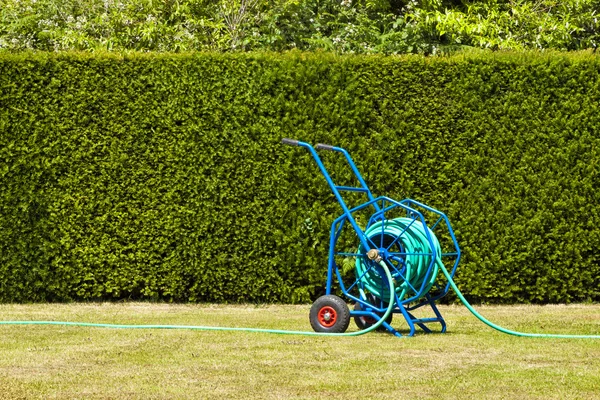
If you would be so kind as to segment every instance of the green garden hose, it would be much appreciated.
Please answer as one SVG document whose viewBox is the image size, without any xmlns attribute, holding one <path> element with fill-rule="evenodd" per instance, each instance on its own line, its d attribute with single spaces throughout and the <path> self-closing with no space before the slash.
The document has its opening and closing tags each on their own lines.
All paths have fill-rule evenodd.
<svg viewBox="0 0 600 400">
<path fill-rule="evenodd" d="M 475 317 L 488 326 L 503 333 L 511 335 L 523 337 L 546 338 L 580 339 L 600 339 L 600 335 L 582 335 L 560 334 L 551 334 L 525 333 L 506 329 L 491 322 L 478 313 L 464 297 L 456 285 L 447 269 L 442 264 L 440 268 L 442 272 L 448 280 L 452 288 L 459 298 L 460 300 Z"/>
<path fill-rule="evenodd" d="M 419 221 L 409 218 L 397 218 L 389 220 L 376 222 L 366 230 L 365 235 L 377 246 L 387 247 L 391 250 L 404 251 L 402 256 L 406 268 L 400 283 L 396 284 L 395 288 L 399 298 L 403 299 L 414 294 L 416 288 L 420 288 L 426 278 L 428 280 L 422 293 L 428 293 L 436 279 L 441 265 L 441 257 L 437 257 L 431 275 L 427 278 L 428 268 L 431 262 L 432 257 L 425 230 L 426 228 L 436 249 L 436 254 L 441 254 L 441 248 L 433 232 Z M 380 299 L 389 297 L 387 287 L 378 274 L 372 270 L 364 257 L 357 257 L 355 265 L 357 276 L 362 277 L 361 281 L 365 289 Z M 361 244 L 356 253 L 363 254 L 367 253 Z"/>
<path fill-rule="evenodd" d="M 386 221 L 384 229 L 384 234 L 394 237 L 402 234 L 400 239 L 407 255 L 405 259 L 406 269 L 405 279 L 415 288 L 422 283 L 431 259 L 428 255 L 418 257 L 414 254 L 426 254 L 431 253 L 429 243 L 426 237 L 423 223 L 415 222 L 410 225 L 413 220 L 405 217 Z M 434 282 L 439 270 L 441 270 L 460 300 L 475 317 L 488 326 L 503 333 L 523 337 L 548 338 L 587 339 L 600 339 L 600 335 L 581 335 L 525 333 L 506 329 L 491 322 L 478 313 L 464 297 L 453 280 L 451 275 L 444 265 L 441 259 L 441 252 L 439 243 L 434 234 L 429 230 L 434 245 L 436 249 L 436 258 L 434 268 L 428 283 L 428 288 L 425 292 L 426 294 Z M 366 279 L 370 291 L 378 289 L 382 285 L 377 279 L 382 280 L 374 276 Z M 406 281 L 396 286 L 396 290 L 400 298 L 408 293 L 409 286 Z M 381 222 L 372 226 L 366 233 L 369 238 L 381 231 Z M 357 259 L 356 266 L 358 272 L 364 272 L 366 267 L 364 259 Z"/>
<path fill-rule="evenodd" d="M 388 318 L 394 306 L 394 292 L 404 293 L 407 289 L 401 283 L 397 290 L 389 269 L 385 262 L 379 261 L 387 277 L 388 287 L 384 292 L 388 298 L 388 308 L 382 317 L 375 323 L 366 329 L 353 332 L 341 333 L 327 333 L 307 331 L 298 331 L 252 328 L 175 325 L 128 325 L 93 323 L 53 321 L 0 321 L 0 325 L 56 325 L 111 328 L 128 329 L 187 329 L 194 330 L 251 332 L 296 335 L 319 336 L 356 336 L 368 333 L 376 329 Z M 450 274 L 441 261 L 439 249 L 436 264 L 445 276 L 460 300 L 476 318 L 488 326 L 503 333 L 521 337 L 579 339 L 600 339 L 600 335 L 541 334 L 535 333 L 524 333 L 503 328 L 489 321 L 478 313 L 463 296 L 453 280 Z M 428 245 L 422 227 L 416 225 L 407 229 L 409 239 L 404 240 L 403 244 L 407 253 L 429 253 Z M 412 260 L 411 265 L 412 272 L 408 273 L 411 283 L 422 283 L 423 277 L 422 266 L 419 266 L 419 260 Z M 396 229 L 404 229 L 406 221 L 398 221 L 397 224 L 386 225 L 385 232 L 390 234 L 397 233 Z M 381 283 L 377 281 L 375 275 L 370 275 L 367 284 L 371 286 L 368 290 L 376 290 L 381 287 Z M 437 272 L 431 275 L 437 276 Z M 436 239 L 435 244 L 439 246 Z"/>
<path fill-rule="evenodd" d="M 380 263 L 386 275 L 389 288 L 388 307 L 382 318 L 366 329 L 352 332 L 338 333 L 328 333 L 308 331 L 299 331 L 235 327 L 196 326 L 180 325 L 130 325 L 112 324 L 58 321 L 0 321 L 0 325 L 54 325 L 71 326 L 92 327 L 125 329 L 183 329 L 213 331 L 225 331 L 248 332 L 267 333 L 291 335 L 324 336 L 357 336 L 365 334 L 378 328 L 388 317 L 391 313 L 394 307 L 394 282 L 389 269 L 382 260 Z"/>
</svg>

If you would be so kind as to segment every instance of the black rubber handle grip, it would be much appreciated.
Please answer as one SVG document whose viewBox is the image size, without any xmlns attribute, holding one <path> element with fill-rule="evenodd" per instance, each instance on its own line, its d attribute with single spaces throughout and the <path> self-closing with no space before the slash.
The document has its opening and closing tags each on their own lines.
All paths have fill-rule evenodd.
<svg viewBox="0 0 600 400">
<path fill-rule="evenodd" d="M 315 146 L 316 149 L 321 149 L 333 151 L 334 150 L 334 146 L 329 145 L 320 143 Z"/>
<path fill-rule="evenodd" d="M 283 138 L 281 142 L 284 144 L 293 146 L 297 146 L 299 145 L 298 140 L 291 139 L 285 138 Z"/>
</svg>

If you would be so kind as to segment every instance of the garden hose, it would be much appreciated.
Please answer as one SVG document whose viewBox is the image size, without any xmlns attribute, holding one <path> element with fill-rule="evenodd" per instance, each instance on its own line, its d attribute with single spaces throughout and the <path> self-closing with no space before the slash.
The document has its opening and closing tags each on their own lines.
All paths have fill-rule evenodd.
<svg viewBox="0 0 600 400">
<path fill-rule="evenodd" d="M 336 333 L 331 333 L 307 331 L 278 330 L 272 329 L 233 327 L 200 326 L 176 325 L 133 325 L 111 324 L 96 323 L 76 322 L 54 321 L 0 321 L 0 325 L 53 325 L 106 328 L 127 329 L 182 329 L 212 331 L 228 331 L 245 332 L 266 333 L 292 335 L 321 336 L 357 336 L 365 334 L 378 328 L 388 317 L 391 313 L 394 307 L 394 281 L 387 265 L 382 260 L 380 263 L 387 278 L 389 285 L 388 291 L 389 295 L 388 302 L 388 306 L 383 316 L 371 326 L 366 329 L 352 332 Z"/>
<path fill-rule="evenodd" d="M 397 294 L 402 299 L 406 294 L 410 295 L 409 288 L 419 288 L 426 276 L 427 270 L 431 260 L 431 251 L 428 239 L 425 234 L 425 228 L 429 230 L 430 237 L 436 250 L 436 258 L 431 277 L 427 280 L 425 294 L 429 291 L 437 276 L 440 269 L 460 300 L 475 317 L 488 326 L 503 333 L 523 337 L 550 338 L 583 339 L 600 339 L 600 335 L 578 335 L 525 333 L 506 329 L 491 322 L 478 313 L 464 297 L 453 280 L 451 275 L 442 262 L 439 242 L 431 230 L 420 222 L 409 218 L 398 218 L 386 221 L 382 231 L 381 227 L 382 221 L 372 225 L 364 234 L 372 241 L 376 241 L 380 235 L 394 238 L 399 237 L 405 256 L 404 263 L 407 271 L 403 275 L 406 280 L 395 285 Z M 363 258 L 357 258 L 356 264 L 357 276 L 362 276 L 361 281 L 369 291 L 380 298 L 382 294 L 380 289 L 382 287 L 381 278 L 369 271 L 367 261 Z M 359 245 L 359 254 L 363 249 Z M 387 287 L 383 294 L 387 294 Z"/>
<path fill-rule="evenodd" d="M 452 288 L 460 300 L 475 317 L 488 326 L 496 330 L 506 334 L 523 337 L 546 338 L 581 339 L 600 339 L 600 335 L 583 335 L 561 334 L 550 334 L 530 333 L 526 333 L 510 330 L 502 327 L 491 322 L 478 313 L 464 297 L 456 285 L 448 271 L 443 264 L 439 267 L 450 284 Z"/>
<path fill-rule="evenodd" d="M 441 257 L 436 257 L 431 274 L 427 277 L 429 266 L 432 260 L 432 255 L 426 233 L 426 228 L 435 247 L 437 255 L 441 254 L 441 249 L 438 241 L 433 232 L 419 221 L 411 218 L 397 218 L 394 219 L 376 222 L 367 229 L 365 234 L 375 246 L 386 247 L 391 259 L 404 266 L 405 270 L 401 277 L 396 273 L 392 275 L 397 282 L 395 288 L 399 298 L 403 299 L 416 293 L 421 288 L 423 281 L 428 278 L 422 293 L 428 293 L 437 277 L 441 263 Z M 380 276 L 373 271 L 365 257 L 357 257 L 355 265 L 357 276 L 361 278 L 362 286 L 378 298 L 385 298 L 389 297 L 387 288 Z M 398 256 L 393 256 L 394 249 L 401 253 L 402 262 Z M 364 254 L 365 250 L 361 244 L 358 249 L 357 253 Z"/>
<path fill-rule="evenodd" d="M 394 307 L 394 297 L 395 291 L 394 280 L 388 267 L 384 261 L 379 262 L 385 273 L 389 284 L 386 292 L 388 296 L 388 307 L 382 317 L 375 323 L 366 329 L 353 332 L 337 333 L 331 333 L 253 328 L 175 325 L 129 325 L 54 321 L 0 321 L 0 325 L 54 325 L 130 329 L 186 329 L 193 330 L 249 332 L 314 336 L 358 336 L 376 330 L 388 317 Z M 543 334 L 535 333 L 525 333 L 506 329 L 491 322 L 478 313 L 464 297 L 453 280 L 451 275 L 441 261 L 441 254 L 438 250 L 436 264 L 447 279 L 459 299 L 476 318 L 491 328 L 506 334 L 522 337 L 566 339 L 600 339 L 600 335 Z M 428 249 L 427 240 L 423 241 L 424 235 L 412 232 L 411 239 L 403 242 L 407 253 L 417 253 Z M 417 226 L 411 227 L 406 232 L 414 230 L 423 233 L 422 227 Z M 416 271 L 413 275 L 416 283 L 420 278 Z M 419 271 L 419 266 L 415 264 L 411 267 Z M 375 276 L 371 275 L 369 280 L 375 280 Z"/>
</svg>

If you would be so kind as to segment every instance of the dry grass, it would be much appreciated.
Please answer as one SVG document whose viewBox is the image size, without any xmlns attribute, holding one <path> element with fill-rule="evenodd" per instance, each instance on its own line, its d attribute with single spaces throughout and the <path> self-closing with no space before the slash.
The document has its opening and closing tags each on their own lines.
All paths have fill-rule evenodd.
<svg viewBox="0 0 600 400">
<path fill-rule="evenodd" d="M 306 399 L 398 399 L 403 398 L 472 399 L 600 399 L 600 341 L 535 339 L 512 337 L 495 332 L 476 321 L 463 306 L 446 306 L 441 308 L 448 321 L 448 333 L 443 335 L 419 335 L 413 338 L 399 339 L 386 334 L 373 333 L 358 337 L 336 338 L 272 335 L 267 334 L 178 330 L 125 330 L 52 326 L 0 326 L 0 399 L 176 399 L 180 398 L 275 399 L 301 398 Z M 309 306 L 228 306 L 128 303 L 118 304 L 0 305 L 1 320 L 61 320 L 137 324 L 183 324 L 262 327 L 301 330 L 310 329 L 307 319 Z M 600 305 L 570 305 L 566 306 L 483 306 L 477 308 L 493 321 L 512 329 L 542 332 L 600 334 Z"/>
</svg>

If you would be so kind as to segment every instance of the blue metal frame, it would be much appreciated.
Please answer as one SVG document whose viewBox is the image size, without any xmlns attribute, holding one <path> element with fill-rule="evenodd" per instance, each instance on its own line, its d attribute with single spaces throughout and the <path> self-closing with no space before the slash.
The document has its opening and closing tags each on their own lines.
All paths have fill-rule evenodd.
<svg viewBox="0 0 600 400">
<path fill-rule="evenodd" d="M 362 311 L 350 311 L 350 316 L 368 316 L 378 321 L 387 308 L 382 299 L 377 299 L 377 304 L 372 304 L 366 296 L 360 277 L 356 275 L 354 283 L 346 287 L 340 269 L 335 260 L 335 256 L 350 257 L 364 257 L 369 267 L 368 271 L 376 270 L 383 281 L 383 285 L 389 285 L 379 264 L 367 258 L 366 252 L 373 248 L 384 254 L 383 259 L 389 267 L 394 279 L 404 280 L 403 275 L 406 266 L 402 267 L 404 256 L 408 255 L 405 251 L 395 252 L 388 251 L 397 240 L 406 232 L 407 228 L 384 249 L 383 242 L 383 223 L 382 228 L 381 243 L 378 245 L 365 234 L 366 230 L 377 221 L 386 222 L 386 217 L 392 210 L 405 212 L 407 217 L 420 222 L 433 232 L 441 226 L 445 226 L 452 243 L 453 251 L 442 251 L 441 260 L 454 259 L 451 271 L 451 277 L 455 274 L 461 255 L 460 249 L 450 223 L 446 215 L 431 207 L 411 199 L 397 201 L 386 196 L 374 197 L 346 149 L 329 145 L 319 144 L 314 147 L 308 143 L 284 138 L 283 143 L 300 146 L 308 149 L 344 212 L 331 224 L 329 256 L 326 289 L 326 294 L 331 294 L 334 274 L 344 297 L 361 304 Z M 422 253 L 432 258 L 420 287 L 411 287 L 412 294 L 400 299 L 396 293 L 394 313 L 402 314 L 410 329 L 408 336 L 413 336 L 417 326 L 427 333 L 432 332 L 425 324 L 432 323 L 440 323 L 442 334 L 446 329 L 446 324 L 434 302 L 447 294 L 450 287 L 449 282 L 444 287 L 436 285 L 438 292 L 432 296 L 428 291 L 427 283 L 431 277 L 437 255 L 433 240 L 428 229 L 425 233 L 431 253 Z M 316 150 L 321 149 L 342 153 L 361 187 L 338 186 L 334 183 Z M 336 247 L 344 228 L 349 223 L 365 250 L 364 254 L 336 251 Z M 352 208 L 348 207 L 341 194 L 345 191 L 366 193 L 368 201 Z M 375 210 L 369 219 L 367 226 L 364 231 L 357 223 L 354 214 L 371 206 Z M 410 311 L 429 305 L 435 316 L 431 318 L 416 318 Z M 438 220 L 432 225 L 428 225 L 424 213 L 436 215 Z M 381 324 L 394 335 L 403 336 L 385 321 Z M 350 292 L 356 288 L 359 294 L 355 295 Z"/>
</svg>

